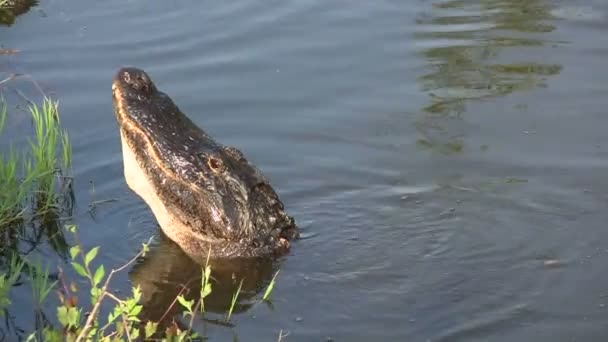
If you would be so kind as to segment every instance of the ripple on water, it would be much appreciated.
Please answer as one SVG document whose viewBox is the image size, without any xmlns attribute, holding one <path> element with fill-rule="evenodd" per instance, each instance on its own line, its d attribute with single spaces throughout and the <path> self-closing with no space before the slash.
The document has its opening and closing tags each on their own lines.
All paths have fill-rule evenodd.
<svg viewBox="0 0 608 342">
<path fill-rule="evenodd" d="M 589 25 L 554 19 L 565 16 L 547 1 L 491 1 L 459 0 L 373 3 L 256 1 L 201 3 L 191 0 L 156 2 L 114 0 L 70 3 L 58 0 L 48 3 L 48 17 L 6 30 L 7 45 L 24 49 L 14 63 L 46 82 L 58 85 L 66 125 L 74 137 L 75 170 L 82 213 L 90 200 L 116 198 L 120 201 L 100 205 L 95 219 L 85 226 L 87 243 L 111 250 L 112 266 L 131 257 L 142 241 L 159 232 L 152 213 L 124 183 L 115 120 L 111 114 L 110 79 L 117 66 L 131 63 L 145 68 L 192 118 L 220 140 L 240 147 L 271 179 L 292 215 L 301 223 L 308 237 L 295 243 L 292 255 L 285 259 L 274 295 L 277 312 L 257 306 L 255 320 L 240 315 L 238 330 L 250 340 L 276 339 L 276 328 L 291 330 L 294 340 L 317 340 L 328 335 L 338 340 L 482 340 L 514 335 L 532 325 L 520 340 L 530 340 L 539 330 L 576 332 L 572 337 L 603 329 L 606 315 L 597 304 L 605 290 L 605 196 L 604 99 L 602 95 L 604 34 Z M 95 180 L 95 196 L 89 193 L 88 179 Z"/>
<path fill-rule="evenodd" d="M 552 15 L 556 18 L 569 20 L 576 21 L 598 21 L 604 19 L 606 15 L 605 12 L 598 8 L 594 8 L 593 6 L 558 6 L 550 11 L 551 15 Z"/>
</svg>

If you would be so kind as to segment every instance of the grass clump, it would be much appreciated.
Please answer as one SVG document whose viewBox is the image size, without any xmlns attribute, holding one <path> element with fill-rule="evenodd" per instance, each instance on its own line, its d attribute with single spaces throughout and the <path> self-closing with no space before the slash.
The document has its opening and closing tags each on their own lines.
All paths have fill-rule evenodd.
<svg viewBox="0 0 608 342">
<path fill-rule="evenodd" d="M 7 152 L 0 156 L 0 190 L 0 226 L 0 237 L 5 242 L 21 235 L 14 231 L 18 228 L 23 228 L 37 221 L 38 225 L 48 224 L 58 220 L 61 214 L 71 215 L 71 201 L 73 203 L 72 180 L 69 175 L 71 167 L 71 148 L 68 135 L 61 127 L 57 102 L 45 97 L 41 107 L 33 104 L 28 107 L 31 114 L 34 134 L 28 141 L 27 148 L 17 151 L 11 144 Z M 6 102 L 1 101 L 0 114 L 0 135 L 4 132 L 7 116 L 7 109 Z M 3 243 L 4 247 L 12 244 Z"/>
</svg>

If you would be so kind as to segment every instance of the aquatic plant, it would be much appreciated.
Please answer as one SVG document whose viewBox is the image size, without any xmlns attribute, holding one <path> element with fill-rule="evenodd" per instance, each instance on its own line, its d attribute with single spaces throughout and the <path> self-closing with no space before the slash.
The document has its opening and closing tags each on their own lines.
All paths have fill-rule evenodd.
<svg viewBox="0 0 608 342">
<path fill-rule="evenodd" d="M 202 286 L 197 298 L 188 300 L 182 295 L 178 295 L 175 301 L 184 309 L 182 316 L 188 320 L 188 324 L 180 324 L 174 320 L 169 326 L 161 330 L 159 322 L 143 322 L 138 318 L 144 307 L 140 302 L 142 293 L 139 287 L 132 287 L 131 294 L 123 298 L 111 290 L 110 285 L 113 276 L 129 267 L 139 258 L 145 256 L 149 249 L 150 240 L 142 245 L 141 250 L 133 258 L 123 265 L 110 271 L 107 277 L 104 264 L 93 266 L 100 249 L 96 247 L 87 250 L 80 244 L 77 229 L 74 225 L 69 225 L 65 228 L 73 235 L 76 242 L 70 249 L 71 266 L 78 276 L 82 277 L 91 288 L 88 295 L 90 306 L 85 308 L 79 305 L 77 282 L 68 282 L 63 274 L 56 283 L 50 285 L 43 272 L 36 280 L 32 277 L 35 298 L 44 300 L 54 284 L 60 284 L 59 299 L 61 304 L 57 309 L 56 316 L 60 325 L 59 329 L 48 323 L 28 336 L 28 341 L 47 341 L 51 342 L 68 341 L 130 341 L 140 339 L 162 341 L 186 341 L 201 340 L 201 335 L 193 330 L 193 324 L 197 313 L 205 314 L 204 299 L 213 292 L 210 280 L 212 271 L 208 258 L 206 263 L 201 269 L 202 277 L 201 282 Z M 233 296 L 231 308 L 226 319 L 229 320 L 238 297 L 241 285 Z M 102 308 L 109 305 L 110 309 L 106 319 L 101 318 Z M 268 287 L 264 296 L 266 300 L 273 287 Z M 6 296 L 0 290 L 0 305 Z M 42 270 L 41 266 L 36 270 Z M 86 319 L 83 313 L 87 313 Z"/>
<path fill-rule="evenodd" d="M 9 142 L 0 154 L 0 222 L 0 309 L 7 318 L 6 323 L 11 316 L 8 312 L 10 291 L 24 271 L 32 281 L 33 298 L 36 306 L 36 324 L 44 322 L 44 317 L 39 310 L 54 284 L 51 274 L 38 263 L 33 263 L 26 260 L 27 255 L 38 248 L 42 242 L 46 242 L 56 252 L 61 255 L 66 254 L 67 246 L 61 224 L 71 216 L 73 203 L 72 179 L 70 175 L 71 163 L 71 148 L 68 135 L 61 127 L 57 102 L 45 96 L 41 106 L 30 104 L 28 110 L 31 115 L 32 133 L 26 144 L 19 149 Z M 0 97 L 0 137 L 5 131 L 9 116 L 7 103 Z M 13 330 L 20 330 L 13 324 Z M 11 329 L 7 323 L 6 328 Z"/>
<path fill-rule="evenodd" d="M 64 210 L 71 211 L 71 205 L 73 201 L 72 180 L 69 174 L 71 167 L 71 148 L 68 135 L 61 127 L 57 102 L 45 97 L 41 108 L 34 104 L 29 106 L 29 110 L 32 116 L 34 139 L 28 139 L 28 148 L 17 152 L 11 144 L 7 152 L 0 156 L 0 186 L 3 190 L 0 194 L 0 231 L 4 233 L 10 228 L 30 223 L 35 220 L 48 221 L 48 214 L 58 214 Z M 7 107 L 6 102 L 2 100 L 0 110 L 0 135 L 3 131 L 7 117 Z"/>
<path fill-rule="evenodd" d="M 242 288 L 244 278 L 243 280 L 242 278 L 237 289 L 233 295 L 231 302 L 231 304 L 229 310 L 227 314 L 226 321 L 229 321 L 232 315 L 234 309 L 237 302 L 237 300 Z"/>
<path fill-rule="evenodd" d="M 62 217 L 70 217 L 74 200 L 71 174 L 71 148 L 68 135 L 61 127 L 57 102 L 45 97 L 41 107 L 31 103 L 29 110 L 32 120 L 33 138 L 29 139 L 26 148 L 16 149 L 10 143 L 6 151 L 0 155 L 0 195 L 0 265 L 4 264 L 3 259 L 20 250 L 21 245 L 25 245 L 26 252 L 34 249 L 44 236 L 58 253 L 64 253 L 67 246 L 64 240 L 60 222 Z M 0 99 L 0 135 L 3 132 L 8 118 L 6 101 Z"/>
</svg>

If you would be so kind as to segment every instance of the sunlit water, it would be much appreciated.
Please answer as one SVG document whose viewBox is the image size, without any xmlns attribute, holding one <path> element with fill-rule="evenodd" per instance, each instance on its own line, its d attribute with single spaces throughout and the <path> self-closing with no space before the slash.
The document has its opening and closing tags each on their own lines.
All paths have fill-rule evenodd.
<svg viewBox="0 0 608 342">
<path fill-rule="evenodd" d="M 118 131 L 111 107 L 111 76 L 123 64 L 143 67 L 189 116 L 222 143 L 237 146 L 268 176 L 307 237 L 295 244 L 291 255 L 277 265 L 246 265 L 252 296 L 280 268 L 272 309 L 263 304 L 244 309 L 233 318 L 235 328 L 198 323 L 211 340 L 277 340 L 280 330 L 289 331 L 288 341 L 398 341 L 603 341 L 608 335 L 608 228 L 608 133 L 608 67 L 608 5 L 600 1 L 485 0 L 348 2 L 344 1 L 262 1 L 222 2 L 173 0 L 159 3 L 139 0 L 76 1 L 48 0 L 19 18 L 14 26 L 2 29 L 2 46 L 21 49 L 20 54 L 0 59 L 1 72 L 26 72 L 60 100 L 62 119 L 72 138 L 78 226 L 85 246 L 101 245 L 100 262 L 117 266 L 129 260 L 148 237 L 155 236 L 157 242 L 148 258 L 114 280 L 123 293 L 137 282 L 151 298 L 150 312 L 163 312 L 170 292 L 198 269 L 171 244 L 159 238 L 157 225 L 147 206 L 127 188 L 123 175 Z M 98 206 L 93 217 L 87 212 L 90 202 L 116 199 Z M 26 322 L 32 316 L 29 309 L 12 313 Z M 17 291 L 18 301 L 27 302 L 28 290 Z M 224 295 L 229 301 L 231 286 Z"/>
</svg>

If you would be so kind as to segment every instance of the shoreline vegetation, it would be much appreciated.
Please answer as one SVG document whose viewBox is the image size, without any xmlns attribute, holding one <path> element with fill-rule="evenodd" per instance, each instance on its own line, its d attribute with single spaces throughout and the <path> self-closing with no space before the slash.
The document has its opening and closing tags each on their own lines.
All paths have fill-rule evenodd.
<svg viewBox="0 0 608 342">
<path fill-rule="evenodd" d="M 208 257 L 200 272 L 200 293 L 189 299 L 181 292 L 170 305 L 179 307 L 182 317 L 170 317 L 168 322 L 140 321 L 142 291 L 137 287 L 132 287 L 129 295 L 120 295 L 111 288 L 111 280 L 115 274 L 125 270 L 149 251 L 150 239 L 132 259 L 122 266 L 112 269 L 102 264 L 93 265 L 100 250 L 98 246 L 87 249 L 82 246 L 78 237 L 79 231 L 71 221 L 75 199 L 72 174 L 72 152 L 68 133 L 61 125 L 58 101 L 44 96 L 40 106 L 30 101 L 28 108 L 32 130 L 24 146 L 16 146 L 10 142 L 6 144 L 2 139 L 9 118 L 7 101 L 0 97 L 0 139 L 3 143 L 0 153 L 0 242 L 0 322 L 4 321 L 4 328 L 0 327 L 0 340 L 11 334 L 23 341 L 134 341 L 139 340 L 162 341 L 203 341 L 205 337 L 194 330 L 195 317 L 210 323 L 232 326 L 231 318 L 241 293 L 242 280 L 233 295 L 223 319 L 206 319 L 205 300 L 213 291 L 213 273 Z M 34 320 L 32 332 L 21 329 L 11 313 L 15 288 L 24 284 L 31 289 Z M 43 264 L 39 251 L 49 248 L 62 259 L 54 272 L 50 263 Z M 260 298 L 254 300 L 254 305 L 263 302 L 270 304 L 270 296 L 276 281 L 277 271 Z M 72 269 L 77 279 L 67 279 L 62 266 Z M 50 301 L 59 303 L 51 315 Z M 287 336 L 281 330 L 279 340 Z"/>
</svg>

